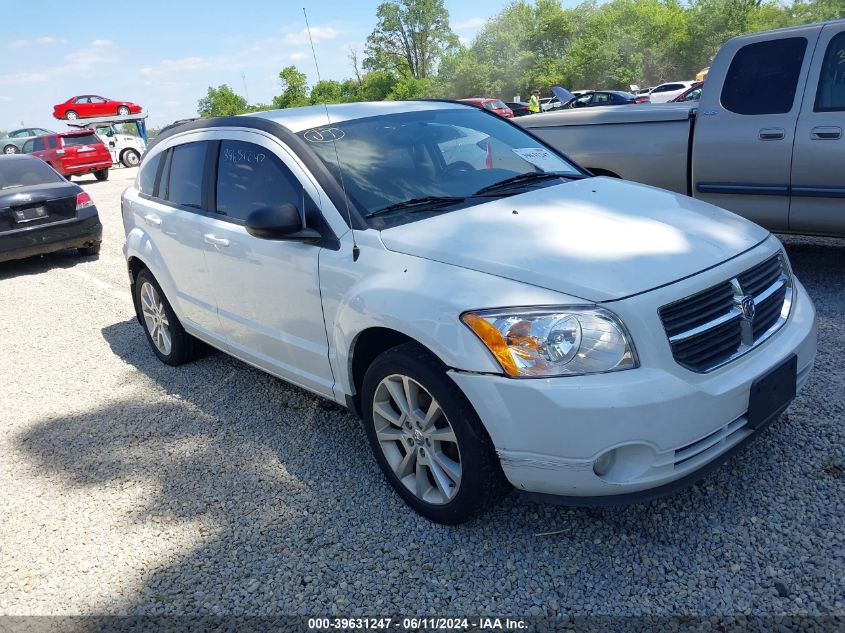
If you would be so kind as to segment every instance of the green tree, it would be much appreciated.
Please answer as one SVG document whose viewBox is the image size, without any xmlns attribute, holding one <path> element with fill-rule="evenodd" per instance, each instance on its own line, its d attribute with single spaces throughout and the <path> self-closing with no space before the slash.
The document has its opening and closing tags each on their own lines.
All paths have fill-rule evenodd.
<svg viewBox="0 0 845 633">
<path fill-rule="evenodd" d="M 273 102 L 274 107 L 279 108 L 299 107 L 310 104 L 309 91 L 306 75 L 298 70 L 295 66 L 291 65 L 284 68 L 279 72 L 279 76 L 283 90 L 282 94 L 274 97 Z"/>
<path fill-rule="evenodd" d="M 431 76 L 444 52 L 459 45 L 457 37 L 449 27 L 449 15 L 442 0 L 390 0 L 379 5 L 376 15 L 379 23 L 367 39 L 365 51 L 364 68 L 368 70 L 384 70 L 394 72 L 401 76 L 408 75 L 416 79 L 424 79 Z"/>
<path fill-rule="evenodd" d="M 310 99 L 310 104 L 339 103 L 345 101 L 344 96 L 344 86 L 339 81 L 333 80 L 321 80 L 316 83 L 311 90 Z"/>
<path fill-rule="evenodd" d="M 386 71 L 373 71 L 365 74 L 362 78 L 360 93 L 360 99 L 364 101 L 380 101 L 386 99 L 399 79 L 393 73 Z"/>
<path fill-rule="evenodd" d="M 226 83 L 216 88 L 208 87 L 207 95 L 198 101 L 197 110 L 198 114 L 203 117 L 223 116 L 241 114 L 248 110 L 248 105 L 246 99 L 233 91 Z"/>
</svg>

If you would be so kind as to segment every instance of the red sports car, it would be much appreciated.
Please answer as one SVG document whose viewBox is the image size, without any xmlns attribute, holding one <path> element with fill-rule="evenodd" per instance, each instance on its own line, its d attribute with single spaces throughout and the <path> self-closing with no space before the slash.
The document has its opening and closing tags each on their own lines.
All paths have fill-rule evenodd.
<svg viewBox="0 0 845 633">
<path fill-rule="evenodd" d="M 143 109 L 139 105 L 125 101 L 116 101 L 95 95 L 81 95 L 70 98 L 66 102 L 54 106 L 53 116 L 57 119 L 75 120 L 81 118 L 87 118 L 116 115 L 123 116 L 140 113 Z"/>
</svg>

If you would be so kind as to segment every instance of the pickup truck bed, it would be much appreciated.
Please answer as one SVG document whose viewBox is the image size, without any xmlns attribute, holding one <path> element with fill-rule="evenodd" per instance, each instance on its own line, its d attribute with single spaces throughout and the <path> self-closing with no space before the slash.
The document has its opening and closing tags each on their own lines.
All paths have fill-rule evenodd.
<svg viewBox="0 0 845 633">
<path fill-rule="evenodd" d="M 691 193 L 688 181 L 689 155 L 695 109 L 685 104 L 669 105 L 642 104 L 630 106 L 611 106 L 600 108 L 567 110 L 524 118 L 518 122 L 552 146 L 561 149 L 571 158 L 597 175 L 609 175 L 645 183 L 687 195 Z"/>
</svg>

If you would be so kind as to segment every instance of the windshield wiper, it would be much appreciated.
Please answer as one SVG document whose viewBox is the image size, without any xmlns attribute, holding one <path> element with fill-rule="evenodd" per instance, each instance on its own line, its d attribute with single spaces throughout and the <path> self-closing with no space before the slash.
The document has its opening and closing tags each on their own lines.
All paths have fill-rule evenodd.
<svg viewBox="0 0 845 633">
<path fill-rule="evenodd" d="M 527 172 L 529 173 L 520 174 L 492 184 L 484 187 L 475 192 L 476 196 L 513 185 L 523 184 L 535 181 L 564 178 L 574 179 L 583 178 L 582 174 L 568 174 L 552 172 Z"/>
<path fill-rule="evenodd" d="M 364 216 L 368 218 L 400 210 L 410 210 L 416 207 L 421 207 L 414 210 L 426 210 L 426 207 L 439 206 L 439 205 L 462 202 L 466 199 L 465 197 L 447 196 L 425 196 L 400 202 L 369 212 Z"/>
</svg>

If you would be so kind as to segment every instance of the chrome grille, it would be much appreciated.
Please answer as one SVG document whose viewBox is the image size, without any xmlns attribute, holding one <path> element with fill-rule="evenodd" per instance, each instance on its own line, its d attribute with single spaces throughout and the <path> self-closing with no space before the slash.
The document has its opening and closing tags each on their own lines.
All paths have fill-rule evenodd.
<svg viewBox="0 0 845 633">
<path fill-rule="evenodd" d="M 780 253 L 731 279 L 661 308 L 659 314 L 670 343 L 675 361 L 690 370 L 702 373 L 710 371 L 745 353 L 773 334 L 782 325 L 789 313 L 792 295 L 792 281 L 785 258 Z"/>
</svg>

